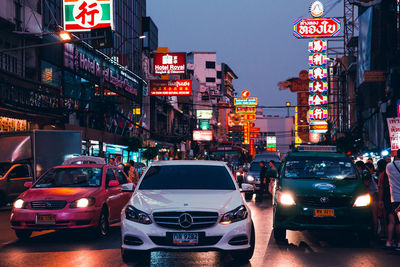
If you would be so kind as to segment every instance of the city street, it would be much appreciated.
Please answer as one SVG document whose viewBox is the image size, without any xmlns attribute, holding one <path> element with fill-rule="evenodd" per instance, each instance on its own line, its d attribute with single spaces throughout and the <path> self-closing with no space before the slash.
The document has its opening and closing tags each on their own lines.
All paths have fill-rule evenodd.
<svg viewBox="0 0 400 267">
<path fill-rule="evenodd" d="M 254 256 L 249 263 L 242 263 L 234 262 L 229 255 L 224 255 L 218 252 L 198 253 L 190 253 L 152 252 L 151 257 L 151 266 L 290 266 L 398 266 L 399 254 L 393 251 L 384 250 L 381 245 L 375 244 L 369 247 L 363 246 L 353 235 L 336 231 L 331 233 L 297 232 L 288 232 L 288 244 L 277 245 L 271 236 L 272 224 L 272 211 L 270 200 L 265 200 L 261 203 L 257 203 L 253 200 L 250 204 L 256 229 L 256 247 Z M 0 229 L 3 233 L 0 237 L 0 266 L 125 266 L 120 255 L 120 229 L 118 225 L 112 226 L 110 235 L 103 239 L 93 240 L 89 235 L 67 232 L 36 232 L 29 241 L 23 243 L 18 241 L 9 226 L 9 211 L 0 211 Z M 148 266 L 149 262 L 135 263 L 131 266 Z"/>
</svg>

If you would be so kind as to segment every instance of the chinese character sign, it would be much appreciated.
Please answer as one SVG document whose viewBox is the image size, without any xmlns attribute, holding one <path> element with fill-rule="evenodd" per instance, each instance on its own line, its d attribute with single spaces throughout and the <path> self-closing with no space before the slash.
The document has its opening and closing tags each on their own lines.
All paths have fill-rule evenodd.
<svg viewBox="0 0 400 267">
<path fill-rule="evenodd" d="M 113 4 L 112 0 L 63 0 L 63 12 L 64 30 L 74 32 L 90 31 L 91 29 L 107 27 L 113 27 Z"/>
<path fill-rule="evenodd" d="M 309 65 L 312 66 L 322 66 L 327 64 L 327 55 L 324 53 L 314 53 L 309 55 Z"/>
<path fill-rule="evenodd" d="M 327 105 L 328 101 L 327 95 L 319 94 L 310 94 L 309 99 L 309 105 L 312 106 Z"/>
<path fill-rule="evenodd" d="M 311 53 L 323 53 L 327 51 L 327 42 L 326 40 L 322 40 L 316 39 L 318 40 L 313 40 L 309 41 L 309 47 L 308 51 Z"/>
<path fill-rule="evenodd" d="M 172 75 L 185 74 L 186 72 L 186 53 L 155 53 L 154 56 L 154 74 L 157 75 Z"/>
<path fill-rule="evenodd" d="M 309 111 L 309 120 L 312 121 L 321 120 L 319 121 L 326 120 L 327 120 L 328 116 L 328 111 L 326 107 L 312 107 Z"/>
<path fill-rule="evenodd" d="M 391 150 L 394 151 L 398 151 L 396 150 L 400 149 L 400 118 L 387 118 L 387 122 L 388 126 L 390 140 L 391 146 Z"/>
<path fill-rule="evenodd" d="M 328 89 L 328 85 L 326 81 L 322 80 L 314 80 L 316 81 L 311 81 L 309 84 L 309 92 L 313 94 L 316 93 L 323 94 L 327 93 Z"/>
<path fill-rule="evenodd" d="M 310 67 L 309 72 L 309 78 L 312 80 L 317 80 L 326 79 L 327 77 L 327 68 L 325 67 Z"/>
</svg>

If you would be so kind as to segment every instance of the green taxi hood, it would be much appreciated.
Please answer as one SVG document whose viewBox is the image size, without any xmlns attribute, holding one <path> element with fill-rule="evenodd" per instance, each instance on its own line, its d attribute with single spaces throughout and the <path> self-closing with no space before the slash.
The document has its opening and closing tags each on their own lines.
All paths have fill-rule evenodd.
<svg viewBox="0 0 400 267">
<path fill-rule="evenodd" d="M 316 197 L 322 195 L 326 196 L 349 197 L 353 197 L 359 195 L 364 194 L 368 192 L 366 188 L 360 179 L 345 179 L 341 180 L 325 179 L 311 179 L 289 178 L 281 178 L 279 183 L 279 187 L 282 192 L 289 192 L 295 196 L 305 196 L 303 197 L 312 196 Z"/>
</svg>

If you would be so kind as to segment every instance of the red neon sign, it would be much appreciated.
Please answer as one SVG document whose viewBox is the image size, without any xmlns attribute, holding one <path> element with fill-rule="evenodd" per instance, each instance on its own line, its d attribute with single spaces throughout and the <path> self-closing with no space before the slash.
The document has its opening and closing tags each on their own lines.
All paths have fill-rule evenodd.
<svg viewBox="0 0 400 267">
<path fill-rule="evenodd" d="M 190 80 L 178 80 L 174 81 L 164 80 L 151 80 L 150 83 L 150 95 L 170 95 L 168 96 L 177 95 L 191 95 L 192 91 L 192 81 Z"/>
<path fill-rule="evenodd" d="M 166 75 L 185 74 L 186 72 L 186 53 L 155 53 L 154 56 L 154 74 L 157 75 Z"/>
<path fill-rule="evenodd" d="M 304 19 L 297 19 L 294 23 L 294 29 L 293 33 L 295 37 L 300 38 L 309 38 L 332 37 L 340 35 L 341 24 L 340 20 L 336 18 L 308 18 Z"/>
</svg>

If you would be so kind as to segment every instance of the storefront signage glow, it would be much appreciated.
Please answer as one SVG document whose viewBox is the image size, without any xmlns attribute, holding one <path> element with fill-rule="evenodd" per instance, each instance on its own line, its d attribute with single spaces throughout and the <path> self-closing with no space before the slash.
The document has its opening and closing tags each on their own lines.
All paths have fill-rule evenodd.
<svg viewBox="0 0 400 267">
<path fill-rule="evenodd" d="M 266 139 L 266 150 L 269 151 L 276 151 L 276 136 L 267 136 Z"/>
<path fill-rule="evenodd" d="M 312 3 L 310 7 L 310 11 L 313 17 L 320 17 L 322 16 L 324 11 L 324 7 L 322 3 L 320 1 L 316 1 Z"/>
<path fill-rule="evenodd" d="M 154 56 L 154 74 L 157 75 L 168 75 L 185 74 L 186 72 L 186 53 L 155 53 Z"/>
<path fill-rule="evenodd" d="M 327 51 L 327 42 L 326 40 L 316 39 L 318 40 L 313 40 L 309 41 L 309 47 L 308 51 L 311 53 L 323 53 Z"/>
<path fill-rule="evenodd" d="M 100 82 L 106 82 L 111 84 L 130 93 L 137 95 L 137 89 L 139 86 L 139 82 L 131 75 L 126 71 L 120 69 L 119 66 L 102 59 L 94 54 L 83 48 L 67 42 L 64 46 L 64 66 L 78 74 L 83 76 L 88 79 L 96 79 Z"/>
<path fill-rule="evenodd" d="M 63 0 L 63 16 L 64 28 L 66 31 L 77 32 L 89 31 L 92 29 L 107 27 L 113 28 L 113 0 Z"/>
<path fill-rule="evenodd" d="M 309 111 L 309 119 L 310 121 L 323 120 L 327 120 L 328 116 L 328 109 L 325 107 L 311 107 Z"/>
<path fill-rule="evenodd" d="M 27 121 L 25 120 L 16 119 L 7 117 L 0 116 L 0 132 L 12 132 L 27 131 L 29 127 Z"/>
<path fill-rule="evenodd" d="M 247 121 L 255 121 L 256 119 L 256 114 L 243 114 L 243 119 Z"/>
<path fill-rule="evenodd" d="M 213 113 L 213 111 L 211 110 L 196 110 L 196 115 L 197 119 L 203 119 L 208 120 L 212 119 Z"/>
<path fill-rule="evenodd" d="M 326 133 L 328 130 L 328 123 L 325 121 L 311 121 L 310 124 L 310 132 L 313 133 Z"/>
<path fill-rule="evenodd" d="M 241 94 L 243 98 L 248 98 L 250 96 L 250 92 L 248 90 L 244 90 L 244 92 L 243 90 Z"/>
<path fill-rule="evenodd" d="M 323 67 L 310 67 L 309 72 L 309 78 L 312 80 L 317 80 L 326 79 L 327 77 L 327 69 L 324 65 Z"/>
<path fill-rule="evenodd" d="M 175 96 L 184 95 L 191 95 L 192 91 L 192 81 L 190 80 L 151 80 L 150 83 L 150 95 L 166 95 L 170 96 L 177 95 Z"/>
<path fill-rule="evenodd" d="M 309 92 L 313 94 L 315 93 L 319 93 L 322 94 L 327 93 L 328 89 L 328 85 L 326 81 L 322 80 L 314 80 L 316 81 L 311 81 L 309 84 Z"/>
<path fill-rule="evenodd" d="M 293 29 L 294 29 L 293 33 L 295 37 L 300 38 L 315 38 L 332 37 L 340 35 L 341 24 L 340 20 L 336 18 L 306 18 L 304 19 L 297 19 L 294 23 Z"/>
<path fill-rule="evenodd" d="M 209 130 L 201 131 L 203 130 L 197 130 L 193 131 L 193 140 L 196 141 L 212 141 L 213 139 L 213 131 Z"/>
<path fill-rule="evenodd" d="M 249 144 L 250 140 L 250 126 L 248 121 L 245 121 L 243 124 L 243 138 L 244 140 L 242 144 Z"/>
<path fill-rule="evenodd" d="M 314 53 L 309 55 L 309 65 L 312 66 L 322 66 L 327 64 L 327 55 L 324 53 Z"/>
<path fill-rule="evenodd" d="M 209 120 L 200 120 L 200 129 L 203 130 L 209 130 Z"/>
<path fill-rule="evenodd" d="M 256 97 L 250 97 L 246 98 L 234 98 L 234 105 L 237 106 L 257 106 L 258 104 L 258 98 Z"/>
<path fill-rule="evenodd" d="M 243 106 L 239 106 L 237 107 L 236 108 L 236 113 L 248 113 L 252 114 L 256 113 L 256 107 L 251 107 L 253 106 L 247 107 Z"/>
<path fill-rule="evenodd" d="M 319 94 L 310 94 L 309 99 L 309 105 L 312 106 L 327 105 L 328 101 L 327 95 Z"/>
</svg>

